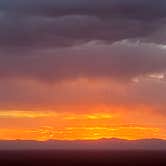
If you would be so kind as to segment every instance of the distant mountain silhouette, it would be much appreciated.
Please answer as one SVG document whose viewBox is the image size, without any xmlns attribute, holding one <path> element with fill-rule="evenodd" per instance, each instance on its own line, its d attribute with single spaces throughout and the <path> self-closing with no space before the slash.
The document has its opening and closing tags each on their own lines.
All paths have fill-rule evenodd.
<svg viewBox="0 0 166 166">
<path fill-rule="evenodd" d="M 35 150 L 33 149 L 40 150 L 59 150 L 57 149 L 66 150 L 88 150 L 92 149 L 105 150 L 166 150 L 166 140 L 154 139 L 150 139 L 134 140 L 130 141 L 130 140 L 117 139 L 117 138 L 108 139 L 102 138 L 104 139 L 94 140 L 88 140 L 90 141 L 85 140 L 67 141 L 53 140 L 43 141 L 24 140 L 11 140 L 13 141 L 1 140 L 0 143 L 0 150 Z"/>
</svg>

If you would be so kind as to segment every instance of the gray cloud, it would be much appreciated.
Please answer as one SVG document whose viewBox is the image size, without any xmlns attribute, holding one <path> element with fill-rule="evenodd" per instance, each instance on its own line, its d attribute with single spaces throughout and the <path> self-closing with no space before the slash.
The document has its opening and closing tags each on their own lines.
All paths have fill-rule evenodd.
<svg viewBox="0 0 166 166">
<path fill-rule="evenodd" d="M 130 80 L 136 77 L 156 73 L 166 73 L 166 49 L 164 45 L 160 45 L 143 43 L 125 40 L 125 41 L 115 43 L 111 45 L 108 44 L 91 42 L 86 44 L 75 47 L 64 48 L 60 49 L 42 49 L 29 53 L 25 56 L 17 55 L 19 56 L 12 56 L 12 54 L 2 55 L 0 57 L 0 77 L 12 77 L 17 78 L 17 77 L 34 79 L 52 82 L 53 81 L 59 81 L 69 79 L 75 79 L 83 77 L 88 78 L 110 78 L 118 80 Z"/>
<path fill-rule="evenodd" d="M 53 0 L 0 0 L 0 78 L 21 78 L 46 81 L 50 82 L 75 79 L 82 77 L 91 78 L 109 78 L 119 80 L 130 80 L 136 77 L 142 76 L 154 73 L 166 73 L 166 50 L 164 46 L 166 39 L 164 34 L 166 33 L 166 2 L 163 0 L 113 0 L 110 1 L 106 0 L 61 0 L 57 1 Z M 133 43 L 139 39 L 140 43 Z M 95 44 L 96 40 L 99 44 Z"/>
<path fill-rule="evenodd" d="M 165 43 L 164 35 L 165 31 L 164 27 L 166 23 L 166 2 L 163 0 L 155 1 L 157 0 L 145 0 L 147 1 L 139 0 L 115 0 L 111 1 L 103 0 L 93 0 L 89 1 L 85 0 L 74 0 L 70 1 L 66 0 L 56 1 L 50 0 L 46 1 L 38 0 L 28 0 L 30 1 L 22 0 L 0 0 L 0 25 L 1 29 L 0 34 L 0 49 L 7 51 L 10 49 L 18 51 L 23 50 L 29 51 L 41 47 L 55 47 L 75 45 L 84 42 L 96 40 L 101 40 L 112 43 L 120 40 L 132 38 L 161 43 Z M 162 34 L 156 35 L 163 28 Z"/>
<path fill-rule="evenodd" d="M 65 0 L 61 0 L 57 1 L 51 0 L 44 1 L 46 0 L 28 0 L 30 1 L 22 0 L 1 0 L 0 3 L 0 9 L 4 11 L 14 12 L 18 13 L 21 12 L 29 14 L 51 15 L 52 16 L 74 15 L 78 15 L 83 14 L 83 15 L 108 16 L 119 16 L 135 18 L 145 18 L 152 19 L 160 17 L 165 17 L 166 13 L 165 9 L 166 7 L 166 2 L 163 0 L 157 0 L 159 1 L 151 0 L 145 0 L 147 1 L 141 0 L 124 0 L 126 1 L 120 0 L 114 0 L 110 1 L 106 0 L 99 1 L 101 0 L 69 0 L 71 1 Z"/>
</svg>

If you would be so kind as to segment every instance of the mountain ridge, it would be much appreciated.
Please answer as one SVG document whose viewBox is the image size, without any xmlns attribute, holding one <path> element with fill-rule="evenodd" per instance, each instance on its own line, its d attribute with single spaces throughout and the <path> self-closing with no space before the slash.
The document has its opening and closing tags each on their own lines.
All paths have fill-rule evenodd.
<svg viewBox="0 0 166 166">
<path fill-rule="evenodd" d="M 111 139 L 105 138 L 100 138 L 102 139 L 94 140 L 49 140 L 45 141 L 29 140 L 0 140 L 0 150 L 71 150 L 88 150 L 92 149 L 97 150 L 166 150 L 166 140 L 162 139 L 158 139 L 154 138 L 148 139 L 128 140 L 116 138 L 109 138 Z"/>
</svg>

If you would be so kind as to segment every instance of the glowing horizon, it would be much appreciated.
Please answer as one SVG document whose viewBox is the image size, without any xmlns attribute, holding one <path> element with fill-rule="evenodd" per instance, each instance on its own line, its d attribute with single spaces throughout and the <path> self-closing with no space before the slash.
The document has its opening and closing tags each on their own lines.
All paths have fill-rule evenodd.
<svg viewBox="0 0 166 166">
<path fill-rule="evenodd" d="M 0 0 L 0 94 L 0 139 L 19 139 L 23 140 L 28 139 L 40 140 L 57 139 L 64 140 L 112 138 L 113 137 L 132 140 L 137 139 L 155 138 L 166 139 L 166 45 L 166 1 L 162 0 L 149 0 L 145 1 L 141 0 L 58 0 Z"/>
<path fill-rule="evenodd" d="M 159 115 L 152 116 L 152 112 L 148 111 L 144 111 L 144 116 L 137 114 L 136 120 L 132 118 L 136 115 L 129 111 L 128 114 L 127 111 L 124 113 L 120 109 L 111 113 L 103 105 L 103 110 L 107 110 L 104 112 L 96 112 L 92 111 L 92 109 L 90 113 L 83 113 L 60 112 L 60 113 L 53 111 L 0 111 L 0 119 L 3 124 L 5 128 L 0 124 L 0 140 L 34 140 L 43 141 L 52 139 L 59 140 L 97 140 L 103 138 L 117 138 L 131 140 L 141 139 L 152 138 L 166 139 L 165 129 L 160 124 L 156 125 L 153 121 L 154 119 L 164 123 L 164 119 Z M 150 114 L 151 116 L 151 121 L 146 122 L 142 122 L 142 118 L 146 119 Z M 129 116 L 125 117 L 126 112 Z M 101 105 L 99 109 L 102 109 Z"/>
</svg>

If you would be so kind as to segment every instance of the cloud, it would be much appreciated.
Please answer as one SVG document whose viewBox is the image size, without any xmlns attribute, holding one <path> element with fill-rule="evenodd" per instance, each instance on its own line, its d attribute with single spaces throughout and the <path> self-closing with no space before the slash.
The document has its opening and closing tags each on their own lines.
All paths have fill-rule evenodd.
<svg viewBox="0 0 166 166">
<path fill-rule="evenodd" d="M 74 0 L 70 1 L 66 0 L 56 1 L 50 0 L 46 1 L 32 0 L 27 1 L 25 0 L 0 0 L 0 24 L 1 28 L 0 35 L 0 49 L 8 51 L 9 49 L 18 51 L 23 50 L 30 50 L 43 47 L 61 47 L 74 45 L 87 42 L 87 41 L 100 40 L 112 43 L 116 41 L 133 38 L 148 41 L 161 43 L 165 43 L 165 36 L 164 38 L 166 21 L 166 2 L 163 0 L 155 1 L 157 0 L 145 0 L 147 1 L 129 0 L 125 1 L 121 0 L 112 1 L 102 0 L 91 0 L 90 2 L 86 0 Z M 156 36 L 159 31 L 160 34 Z M 162 28 L 162 35 L 161 33 Z"/>
<path fill-rule="evenodd" d="M 42 84 L 41 82 L 30 80 L 22 80 L 18 79 L 14 80 L 8 79 L 4 79 L 0 81 L 0 111 L 14 110 L 15 111 L 44 111 L 67 112 L 73 112 L 77 113 L 82 112 L 92 112 L 96 111 L 103 112 L 107 111 L 108 112 L 136 112 L 153 111 L 159 114 L 163 114 L 165 117 L 165 103 L 166 93 L 165 95 L 166 86 L 165 82 L 162 80 L 151 79 L 147 77 L 146 79 L 140 79 L 138 83 L 132 82 L 125 84 L 121 82 L 118 83 L 111 80 L 92 80 L 82 79 L 75 81 L 67 81 L 55 84 Z"/>
<path fill-rule="evenodd" d="M 49 105 L 63 103 L 75 103 L 76 99 L 78 103 L 84 99 L 85 103 L 97 101 L 120 104 L 118 103 L 126 104 L 131 101 L 134 103 L 140 101 L 146 105 L 148 103 L 158 105 L 161 101 L 164 106 L 164 100 L 166 64 L 166 39 L 165 35 L 166 31 L 166 1 L 162 0 L 110 0 L 61 0 L 57 1 L 49 0 L 0 0 L 0 74 L 1 108 L 4 108 L 12 106 L 23 105 L 27 107 L 33 107 L 42 103 Z M 106 94 L 107 89 L 96 91 L 89 94 L 90 98 L 87 98 L 87 93 L 86 89 L 88 85 L 81 90 L 76 85 L 76 89 L 70 86 L 63 87 L 62 90 L 48 88 L 45 83 L 52 83 L 51 87 L 54 83 L 61 87 L 62 82 L 75 81 L 80 79 L 97 80 L 107 79 L 120 85 L 120 89 L 124 88 L 123 83 L 127 88 L 128 97 L 120 91 L 114 91 L 115 85 L 112 86 L 111 93 L 112 97 Z M 132 80 L 139 81 L 140 78 L 146 79 L 150 75 L 158 81 L 157 75 L 162 75 L 162 80 L 158 83 L 152 81 L 146 82 L 138 83 L 137 87 L 128 87 Z M 37 82 L 37 85 L 31 84 L 26 85 L 25 80 Z M 69 98 L 63 96 L 67 91 L 70 95 Z M 158 99 L 152 97 L 157 93 Z M 141 90 L 146 94 L 140 95 Z M 78 91 L 83 97 L 77 95 Z M 2 82 L 7 79 L 10 82 Z M 155 88 L 151 87 L 152 82 Z M 106 97 L 99 98 L 100 95 Z M 24 81 L 20 83 L 20 79 Z"/>
<path fill-rule="evenodd" d="M 101 15 L 110 16 L 122 16 L 136 18 L 153 18 L 165 16 L 166 12 L 165 13 L 166 2 L 163 0 L 157 0 L 159 1 L 151 0 L 145 0 L 147 1 L 141 0 L 124 0 L 126 1 L 120 0 L 114 0 L 110 1 L 104 0 L 103 1 L 97 0 L 90 0 L 92 1 L 84 0 L 72 0 L 70 1 L 66 0 L 62 0 L 56 1 L 50 0 L 44 1 L 46 0 L 28 0 L 30 1 L 22 0 L 1 0 L 0 4 L 1 6 L 0 10 L 1 9 L 2 11 L 17 12 L 21 12 L 29 14 L 33 14 L 48 15 L 56 16 L 71 15 L 78 15 L 82 14 L 84 15 L 88 15 L 103 16 Z M 149 12 L 147 12 L 147 9 L 149 9 Z"/>
<path fill-rule="evenodd" d="M 82 45 L 75 47 L 48 50 L 42 49 L 30 53 L 26 56 L 18 55 L 13 57 L 11 52 L 9 55 L 0 55 L 0 77 L 27 78 L 36 80 L 40 80 L 48 82 L 53 82 L 65 80 L 69 80 L 82 78 L 108 78 L 118 80 L 130 80 L 137 77 L 147 75 L 147 74 L 164 73 L 166 72 L 166 49 L 164 45 L 149 44 L 145 43 L 135 42 L 126 40 L 124 41 L 115 43 L 111 45 L 96 42 L 92 42 Z"/>
</svg>

